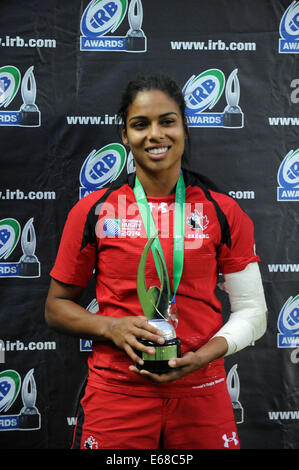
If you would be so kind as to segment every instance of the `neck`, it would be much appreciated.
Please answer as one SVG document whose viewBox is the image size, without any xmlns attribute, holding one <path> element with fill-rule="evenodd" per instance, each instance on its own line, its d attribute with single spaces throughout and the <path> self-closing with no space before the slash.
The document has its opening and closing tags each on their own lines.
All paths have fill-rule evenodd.
<svg viewBox="0 0 299 470">
<path fill-rule="evenodd" d="M 142 169 L 136 167 L 136 174 L 145 192 L 148 197 L 160 197 L 167 196 L 175 192 L 175 187 L 180 175 L 180 169 L 172 174 L 160 172 L 151 174 L 147 172 L 143 172 Z"/>
</svg>

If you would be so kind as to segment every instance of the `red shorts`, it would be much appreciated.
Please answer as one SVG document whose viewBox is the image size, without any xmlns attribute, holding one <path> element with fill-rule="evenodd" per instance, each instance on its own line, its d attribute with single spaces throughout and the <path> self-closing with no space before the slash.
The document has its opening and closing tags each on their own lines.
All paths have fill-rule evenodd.
<svg viewBox="0 0 299 470">
<path fill-rule="evenodd" d="M 225 383 L 213 393 L 197 396 L 182 398 L 136 397 L 107 391 L 103 391 L 88 385 L 80 405 L 72 448 L 77 449 L 188 449 L 236 449 L 240 448 L 231 402 Z"/>
</svg>

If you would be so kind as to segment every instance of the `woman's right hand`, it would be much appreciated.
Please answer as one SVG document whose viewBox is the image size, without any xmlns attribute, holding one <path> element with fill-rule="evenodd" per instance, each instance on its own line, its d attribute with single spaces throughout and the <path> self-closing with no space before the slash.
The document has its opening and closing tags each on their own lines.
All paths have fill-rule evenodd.
<svg viewBox="0 0 299 470">
<path fill-rule="evenodd" d="M 78 304 L 78 300 L 83 292 L 83 288 L 77 286 L 67 285 L 59 282 L 52 279 L 46 303 L 45 316 L 48 325 L 58 331 L 69 334 L 99 341 L 111 341 L 118 347 L 125 351 L 127 355 L 131 358 L 133 362 L 137 362 L 143 365 L 142 359 L 136 354 L 136 350 L 154 354 L 154 348 L 143 345 L 138 339 L 144 338 L 155 343 L 163 344 L 164 342 L 161 331 L 150 324 L 145 316 L 112 317 L 92 314 Z"/>
<path fill-rule="evenodd" d="M 150 354 L 156 353 L 154 347 L 149 347 L 142 344 L 138 339 L 145 339 L 156 343 L 163 344 L 165 341 L 160 330 L 151 325 L 144 316 L 129 316 L 120 318 L 112 317 L 106 333 L 106 337 L 113 341 L 116 346 L 125 351 L 132 361 L 141 365 L 145 362 L 136 354 L 136 350 Z"/>
</svg>

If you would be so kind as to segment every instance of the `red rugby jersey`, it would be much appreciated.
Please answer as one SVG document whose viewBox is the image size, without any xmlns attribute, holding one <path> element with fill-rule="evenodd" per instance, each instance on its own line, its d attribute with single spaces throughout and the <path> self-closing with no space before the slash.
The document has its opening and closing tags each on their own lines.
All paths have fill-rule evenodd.
<svg viewBox="0 0 299 470">
<path fill-rule="evenodd" d="M 119 180 L 107 188 L 96 191 L 80 200 L 72 209 L 67 218 L 55 264 L 50 274 L 55 279 L 61 282 L 86 287 L 95 269 L 96 285 L 96 295 L 99 307 L 98 314 L 119 317 L 130 315 L 143 315 L 138 299 L 136 287 L 137 270 L 141 254 L 148 240 L 133 192 L 135 174 L 130 174 L 124 183 Z M 222 325 L 221 305 L 215 294 L 219 271 L 224 274 L 241 271 L 251 262 L 260 261 L 254 250 L 254 229 L 252 221 L 231 197 L 211 189 L 203 183 L 201 177 L 190 172 L 184 171 L 186 190 L 184 267 L 176 298 L 179 315 L 177 334 L 181 341 L 182 352 L 195 351 L 217 332 Z M 93 341 L 93 350 L 89 357 L 89 383 L 103 389 L 144 396 L 160 396 L 171 397 L 205 393 L 226 378 L 222 358 L 191 374 L 171 383 L 156 384 L 128 370 L 131 361 L 125 353 L 109 342 L 103 343 Z M 174 194 L 166 197 L 148 198 L 154 220 L 157 228 L 173 291 L 173 250 Z M 160 284 L 154 261 L 150 250 L 145 273 L 148 286 Z"/>
</svg>

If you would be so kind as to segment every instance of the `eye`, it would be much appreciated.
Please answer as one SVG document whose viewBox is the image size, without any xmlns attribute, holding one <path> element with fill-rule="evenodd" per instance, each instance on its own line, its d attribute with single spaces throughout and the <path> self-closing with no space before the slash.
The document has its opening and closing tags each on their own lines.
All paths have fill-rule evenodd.
<svg viewBox="0 0 299 470">
<path fill-rule="evenodd" d="M 161 123 L 164 126 L 169 126 L 171 125 L 176 121 L 172 118 L 166 118 L 162 120 Z"/>
<path fill-rule="evenodd" d="M 147 124 L 147 122 L 145 121 L 135 121 L 137 122 L 133 122 L 132 125 L 133 128 L 138 130 L 142 130 L 142 129 L 146 128 Z"/>
</svg>

